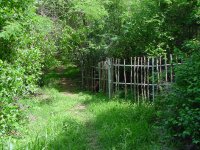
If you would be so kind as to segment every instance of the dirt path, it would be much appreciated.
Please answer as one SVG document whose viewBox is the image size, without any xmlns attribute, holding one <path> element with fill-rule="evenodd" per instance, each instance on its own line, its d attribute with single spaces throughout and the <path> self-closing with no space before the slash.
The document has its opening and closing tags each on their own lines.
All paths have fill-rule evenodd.
<svg viewBox="0 0 200 150">
<path fill-rule="evenodd" d="M 89 129 L 87 137 L 89 137 L 87 139 L 89 147 L 91 150 L 101 150 L 100 143 L 99 145 L 98 138 L 98 133 L 95 128 L 93 124 L 90 123 L 92 122 L 87 122 L 86 125 L 87 128 Z"/>
<path fill-rule="evenodd" d="M 87 130 L 87 135 L 86 133 L 87 138 L 87 142 L 88 148 L 90 150 L 100 150 L 101 148 L 100 149 L 100 144 L 98 142 L 98 134 L 95 128 L 95 127 L 91 121 L 91 115 L 87 110 L 87 105 L 80 103 L 78 104 L 71 109 L 69 110 L 72 116 L 78 116 L 84 123 Z"/>
<path fill-rule="evenodd" d="M 98 134 L 95 128 L 95 127 L 91 121 L 91 115 L 87 110 L 87 105 L 80 103 L 78 104 L 69 110 L 69 112 L 70 112 L 72 116 L 78 116 L 82 121 L 84 124 L 87 130 L 87 135 L 86 133 L 87 139 L 86 139 L 87 141 L 88 149 L 91 150 L 100 150 L 101 148 L 100 149 L 100 144 L 98 142 Z"/>
<path fill-rule="evenodd" d="M 87 109 L 87 105 L 82 103 L 80 103 L 78 104 L 69 110 L 68 110 L 72 116 L 78 116 L 84 123 L 87 130 L 87 141 L 88 149 L 93 150 L 100 150 L 101 148 L 99 143 L 98 142 L 98 134 L 95 128 L 95 127 L 91 121 L 91 115 L 92 115 Z M 59 83 L 62 90 L 62 92 L 61 93 L 69 97 L 75 97 L 78 95 L 73 91 L 76 91 L 76 87 L 77 87 L 76 83 L 72 82 L 74 81 L 68 78 L 61 78 Z"/>
</svg>

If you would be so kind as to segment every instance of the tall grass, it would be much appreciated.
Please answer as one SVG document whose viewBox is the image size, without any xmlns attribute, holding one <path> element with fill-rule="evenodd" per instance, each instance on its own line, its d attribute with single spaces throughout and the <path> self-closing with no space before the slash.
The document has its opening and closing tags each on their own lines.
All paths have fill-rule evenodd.
<svg viewBox="0 0 200 150">
<path fill-rule="evenodd" d="M 92 149 L 96 148 L 103 149 L 112 149 L 127 150 L 135 149 L 137 150 L 160 149 L 161 145 L 159 144 L 159 140 L 156 131 L 153 127 L 153 123 L 155 116 L 154 106 L 151 104 L 143 103 L 139 105 L 128 102 L 124 102 L 116 100 L 109 100 L 103 96 L 99 95 L 91 95 L 83 93 L 75 94 L 71 97 L 66 96 L 53 89 L 45 89 L 43 97 L 41 95 L 36 99 L 29 101 L 21 101 L 30 107 L 26 112 L 27 117 L 29 117 L 29 121 L 26 126 L 21 128 L 21 139 L 11 139 L 3 146 L 9 150 L 8 143 L 12 144 L 12 149 L 19 149 L 40 150 L 44 149 L 53 150 L 64 150 L 68 149 L 77 150 Z M 73 108 L 77 105 L 83 105 L 87 108 L 84 110 L 77 110 Z M 94 141 L 97 146 L 91 146 Z M 87 139 L 90 138 L 90 141 Z"/>
<path fill-rule="evenodd" d="M 12 137 L 1 139 L 0 145 L 0 149 L 19 150 L 92 150 L 158 150 L 166 149 L 161 142 L 160 131 L 155 128 L 155 124 L 156 112 L 153 104 L 147 103 L 135 104 L 131 102 L 116 98 L 117 99 L 110 100 L 100 94 L 94 94 L 79 92 L 67 94 L 66 92 L 59 92 L 60 88 L 56 89 L 51 87 L 42 89 L 39 95 L 25 100 L 21 100 L 20 102 L 23 107 L 24 115 L 26 116 L 27 120 L 25 124 L 19 128 L 18 136 L 14 138 Z M 58 76 L 58 79 L 64 77 L 61 72 L 60 74 L 53 73 L 48 76 L 48 81 Z M 78 71 L 74 68 L 73 71 L 69 72 L 65 70 L 65 74 L 69 77 L 74 75 Z"/>
<path fill-rule="evenodd" d="M 130 149 L 139 150 L 144 149 L 148 150 L 151 149 L 153 150 L 157 148 L 159 149 L 161 146 L 157 137 L 157 132 L 154 128 L 153 124 L 155 117 L 155 110 L 153 105 L 148 103 L 134 104 L 127 102 L 122 102 L 116 100 L 112 101 L 101 101 L 97 103 L 91 103 L 89 109 L 95 116 L 94 121 L 95 126 L 98 133 L 98 138 L 104 150 L 105 149 L 113 149 L 126 150 Z M 152 143 L 156 143 L 155 145 Z"/>
</svg>

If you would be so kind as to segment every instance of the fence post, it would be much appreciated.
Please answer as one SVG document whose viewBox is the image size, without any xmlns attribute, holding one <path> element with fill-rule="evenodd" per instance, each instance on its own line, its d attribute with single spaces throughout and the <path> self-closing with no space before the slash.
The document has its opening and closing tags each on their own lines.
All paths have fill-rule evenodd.
<svg viewBox="0 0 200 150">
<path fill-rule="evenodd" d="M 83 90 L 84 88 L 84 71 L 83 64 L 83 60 L 81 60 L 81 77 L 82 77 L 81 81 L 82 83 L 81 84 Z"/>
<path fill-rule="evenodd" d="M 98 75 L 99 81 L 98 79 L 99 85 L 99 91 L 101 91 L 101 65 L 99 61 L 98 66 Z"/>
<path fill-rule="evenodd" d="M 108 69 L 107 67 L 108 71 L 108 90 L 109 98 L 112 98 L 113 90 L 113 63 L 111 59 L 109 58 L 107 58 Z"/>
<path fill-rule="evenodd" d="M 155 81 L 154 78 L 155 80 L 154 75 L 155 74 L 154 70 L 155 72 L 154 67 L 155 67 L 154 64 L 154 60 L 155 60 L 153 56 L 152 59 L 152 98 L 154 102 L 155 97 L 154 93 L 155 95 Z"/>
</svg>

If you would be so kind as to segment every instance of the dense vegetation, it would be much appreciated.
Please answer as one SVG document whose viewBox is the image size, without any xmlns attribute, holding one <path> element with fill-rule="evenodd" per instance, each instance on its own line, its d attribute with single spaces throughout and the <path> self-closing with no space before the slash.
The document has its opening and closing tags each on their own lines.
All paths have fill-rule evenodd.
<svg viewBox="0 0 200 150">
<path fill-rule="evenodd" d="M 143 55 L 154 56 L 159 56 L 164 54 L 175 53 L 179 54 L 184 60 L 184 64 L 176 68 L 176 81 L 171 88 L 158 98 L 155 109 L 158 115 L 153 115 L 155 120 L 159 120 L 159 126 L 164 128 L 166 132 L 170 134 L 169 140 L 177 139 L 182 145 L 198 149 L 200 142 L 200 122 L 199 118 L 200 110 L 200 71 L 200 37 L 199 33 L 200 15 L 200 0 L 144 0 L 140 1 L 122 0 L 75 0 L 71 1 L 65 0 L 42 0 L 38 1 L 32 0 L 26 0 L 22 1 L 16 0 L 3 1 L 0 1 L 0 138 L 13 137 L 18 137 L 18 131 L 24 121 L 24 112 L 20 100 L 37 94 L 38 88 L 45 85 L 45 75 L 52 69 L 60 65 L 64 65 L 72 63 L 79 67 L 83 61 L 86 65 L 89 57 L 97 61 L 109 57 L 128 58 L 131 56 L 139 56 Z M 129 113 L 132 108 L 126 108 L 126 104 L 121 111 Z M 125 143 L 129 145 L 118 145 L 113 141 L 118 147 L 125 146 L 134 146 L 134 143 Z M 149 122 L 148 116 L 138 113 Z M 105 139 L 101 139 L 103 143 L 106 143 Z M 124 121 L 129 127 L 129 122 Z M 28 101 L 34 101 L 30 97 Z M 108 123 L 107 126 L 115 126 Z M 102 136 L 105 135 L 102 129 Z M 103 121 L 100 116 L 99 121 Z M 139 125 L 141 120 L 137 120 Z M 147 136 L 145 132 L 143 136 Z M 111 139 L 113 137 L 106 137 Z"/>
</svg>

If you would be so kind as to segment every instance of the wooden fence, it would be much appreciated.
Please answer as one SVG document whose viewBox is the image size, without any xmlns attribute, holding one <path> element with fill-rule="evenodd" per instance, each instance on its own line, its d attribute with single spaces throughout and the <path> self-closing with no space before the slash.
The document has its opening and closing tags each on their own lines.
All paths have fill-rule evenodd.
<svg viewBox="0 0 200 150">
<path fill-rule="evenodd" d="M 168 88 L 173 81 L 174 83 L 174 66 L 183 63 L 178 58 L 172 55 L 162 57 L 135 57 L 128 60 L 115 59 L 111 58 L 107 58 L 106 61 L 99 62 L 97 66 L 91 66 L 90 69 L 84 70 L 82 72 L 82 80 L 83 86 L 90 90 L 97 91 L 107 92 L 110 98 L 115 94 L 120 92 L 124 94 L 124 97 L 130 97 L 138 101 L 142 99 L 145 100 L 154 100 L 156 95 L 161 91 Z"/>
</svg>

